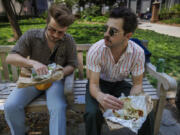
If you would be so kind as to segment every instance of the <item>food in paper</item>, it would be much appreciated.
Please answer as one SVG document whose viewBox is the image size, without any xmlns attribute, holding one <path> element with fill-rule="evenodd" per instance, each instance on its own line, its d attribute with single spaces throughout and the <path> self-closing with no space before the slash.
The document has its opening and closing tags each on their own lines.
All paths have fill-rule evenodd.
<svg viewBox="0 0 180 135">
<path fill-rule="evenodd" d="M 45 83 L 41 84 L 35 85 L 36 89 L 41 90 L 45 90 L 49 88 L 52 84 L 53 83 Z"/>
<path fill-rule="evenodd" d="M 133 108 L 131 104 L 131 98 L 127 97 L 122 98 L 120 100 L 124 103 L 123 108 L 117 111 L 115 110 L 113 110 L 113 113 L 116 117 L 127 120 L 133 119 L 136 120 L 140 118 L 141 117 L 143 117 L 143 110 Z"/>
<path fill-rule="evenodd" d="M 44 90 L 50 87 L 52 82 L 53 82 L 57 80 L 61 80 L 63 78 L 64 74 L 63 75 L 63 70 L 62 66 L 58 65 L 57 65 L 55 63 L 48 65 L 48 67 L 49 71 L 47 75 L 38 75 L 31 69 L 24 69 L 26 68 L 21 69 L 21 72 L 19 78 L 17 82 L 17 86 L 18 88 L 22 88 L 30 86 L 36 86 L 38 89 L 43 90 Z"/>
<path fill-rule="evenodd" d="M 105 119 L 113 123 L 115 123 L 128 128 L 134 132 L 137 133 L 138 131 L 141 127 L 144 122 L 145 121 L 148 114 L 152 110 L 153 106 L 151 99 L 148 95 L 142 94 L 144 95 L 134 96 L 130 96 L 126 97 L 122 95 L 119 99 L 122 101 L 123 101 L 124 105 L 122 109 L 118 110 L 114 110 L 110 109 L 106 110 L 103 115 Z M 113 129 L 113 127 L 109 127 L 112 129 Z M 115 129 L 117 129 L 116 127 Z"/>
<path fill-rule="evenodd" d="M 37 75 L 37 74 L 33 68 L 32 71 L 31 78 L 34 80 L 41 80 L 49 78 L 52 74 L 53 70 L 55 70 L 56 66 L 56 64 L 55 63 L 49 64 L 48 67 L 48 73 L 44 75 Z"/>
</svg>

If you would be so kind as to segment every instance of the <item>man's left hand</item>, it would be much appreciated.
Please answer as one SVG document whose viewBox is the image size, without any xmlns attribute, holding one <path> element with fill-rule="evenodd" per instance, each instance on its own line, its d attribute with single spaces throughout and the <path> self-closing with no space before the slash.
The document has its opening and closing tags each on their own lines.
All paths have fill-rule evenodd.
<svg viewBox="0 0 180 135">
<path fill-rule="evenodd" d="M 142 93 L 142 85 L 135 85 L 137 86 L 133 86 L 130 92 L 130 95 L 140 95 L 138 94 Z"/>
<path fill-rule="evenodd" d="M 142 93 L 143 88 L 142 88 L 143 74 L 142 74 L 138 76 L 132 76 L 133 83 L 133 87 L 131 88 L 130 95 L 140 95 L 138 94 Z"/>
</svg>

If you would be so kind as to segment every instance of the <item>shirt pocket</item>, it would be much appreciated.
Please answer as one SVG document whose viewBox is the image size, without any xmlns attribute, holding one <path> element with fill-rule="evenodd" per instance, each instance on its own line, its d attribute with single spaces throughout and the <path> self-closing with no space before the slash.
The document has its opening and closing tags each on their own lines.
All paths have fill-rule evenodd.
<svg viewBox="0 0 180 135">
<path fill-rule="evenodd" d="M 62 54 L 62 56 L 57 56 L 56 59 L 56 63 L 62 66 L 65 66 L 65 58 Z"/>
</svg>

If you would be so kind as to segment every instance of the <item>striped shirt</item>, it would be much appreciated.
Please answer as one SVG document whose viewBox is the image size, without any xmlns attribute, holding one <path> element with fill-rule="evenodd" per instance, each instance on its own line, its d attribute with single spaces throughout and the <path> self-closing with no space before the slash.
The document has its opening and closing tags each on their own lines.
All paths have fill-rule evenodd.
<svg viewBox="0 0 180 135">
<path fill-rule="evenodd" d="M 104 42 L 104 39 L 102 39 L 91 46 L 88 52 L 87 59 L 87 68 L 92 71 L 95 72 L 100 72 L 100 78 L 106 81 L 114 82 L 119 81 L 121 81 L 127 77 L 130 73 L 134 76 L 136 76 L 140 75 L 144 72 L 144 68 L 145 58 L 143 49 L 140 47 L 134 42 L 130 40 L 128 41 L 128 45 L 126 50 L 122 55 L 118 61 L 119 62 L 115 63 L 113 56 L 109 47 L 106 46 Z"/>
</svg>

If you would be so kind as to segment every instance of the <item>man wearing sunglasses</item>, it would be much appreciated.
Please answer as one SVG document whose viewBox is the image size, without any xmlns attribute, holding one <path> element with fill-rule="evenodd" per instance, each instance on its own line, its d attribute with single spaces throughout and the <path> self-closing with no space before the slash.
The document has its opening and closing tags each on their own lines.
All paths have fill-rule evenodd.
<svg viewBox="0 0 180 135">
<path fill-rule="evenodd" d="M 7 63 L 12 64 L 16 66 L 29 68 L 33 68 L 38 75 L 42 75 L 47 74 L 48 70 L 47 65 L 53 63 L 59 64 L 63 67 L 64 77 L 72 73 L 77 65 L 76 52 L 76 47 L 75 43 L 73 39 L 70 35 L 66 33 L 68 26 L 74 22 L 74 17 L 68 8 L 63 5 L 59 4 L 52 4 L 48 11 L 47 23 L 47 27 L 44 29 L 38 29 L 30 30 L 20 37 L 15 46 L 7 57 Z M 43 93 L 47 94 L 46 95 L 47 103 L 47 107 L 49 111 L 50 117 L 50 122 L 49 127 L 50 135 L 66 135 L 66 104 L 64 92 L 64 79 L 53 82 L 52 85 L 45 91 L 41 91 L 35 88 L 38 88 L 36 87 L 17 88 L 12 91 L 5 104 L 5 117 L 8 124 L 10 128 L 12 135 L 25 135 L 26 130 L 25 123 L 25 114 L 24 110 L 25 106 L 29 104 L 32 100 Z M 30 56 L 30 59 L 27 59 L 27 56 Z"/>
<path fill-rule="evenodd" d="M 122 109 L 123 103 L 117 99 L 123 92 L 126 96 L 140 94 L 142 91 L 142 84 L 145 58 L 143 49 L 138 46 L 135 42 L 129 40 L 132 35 L 137 27 L 137 20 L 136 15 L 126 8 L 122 7 L 120 8 L 115 8 L 111 11 L 110 16 L 105 26 L 104 39 L 97 42 L 89 49 L 87 57 L 87 67 L 89 74 L 89 80 L 87 85 L 86 98 L 86 111 L 84 116 L 86 127 L 86 135 L 101 135 L 101 126 L 104 120 L 101 113 L 100 108 L 101 107 L 105 109 L 112 109 L 117 110 Z M 153 135 L 153 112 L 147 118 L 140 130 L 138 131 L 138 135 Z M 123 80 L 131 74 L 132 75 L 133 85 Z"/>
</svg>

